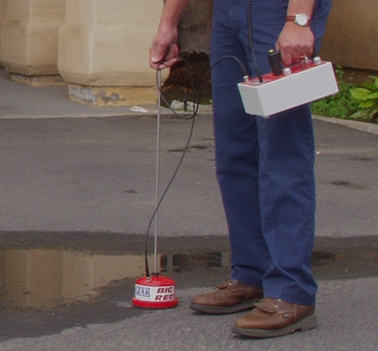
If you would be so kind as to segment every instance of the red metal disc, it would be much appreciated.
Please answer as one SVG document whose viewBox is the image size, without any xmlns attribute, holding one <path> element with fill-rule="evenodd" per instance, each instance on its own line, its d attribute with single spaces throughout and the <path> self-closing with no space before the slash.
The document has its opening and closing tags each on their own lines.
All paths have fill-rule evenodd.
<svg viewBox="0 0 378 351">
<path fill-rule="evenodd" d="M 136 307 L 154 309 L 160 309 L 176 307 L 178 304 L 178 300 L 175 295 L 175 281 L 169 278 L 156 275 L 149 277 L 144 277 L 137 280 L 135 286 L 135 295 L 132 301 L 134 306 Z"/>
</svg>

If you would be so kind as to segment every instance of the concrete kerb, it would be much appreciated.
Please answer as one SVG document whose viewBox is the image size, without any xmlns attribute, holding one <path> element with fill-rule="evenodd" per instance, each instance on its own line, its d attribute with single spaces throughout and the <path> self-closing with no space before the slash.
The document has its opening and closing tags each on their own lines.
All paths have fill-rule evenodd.
<svg viewBox="0 0 378 351">
<path fill-rule="evenodd" d="M 151 118 L 155 118 L 157 115 L 157 108 L 153 109 L 151 106 L 147 106 L 148 111 L 144 112 L 134 112 L 131 107 L 129 112 L 125 113 L 118 111 L 99 112 L 94 115 L 91 113 L 68 113 L 64 116 L 60 114 L 34 115 L 23 114 L 6 116 L 0 116 L 1 119 L 12 119 L 35 118 L 45 119 L 50 118 L 91 118 L 96 117 L 100 118 L 111 117 L 120 117 L 124 116 L 126 117 L 130 115 Z M 373 134 L 378 135 L 378 124 L 374 124 L 367 122 L 362 122 L 350 120 L 313 115 L 313 119 L 319 120 L 330 123 L 345 126 L 354 129 Z M 173 118 L 175 117 L 172 112 L 167 108 L 162 108 L 161 115 L 164 118 Z M 200 109 L 198 113 L 211 117 L 212 114 L 211 107 L 206 106 L 203 110 Z M 175 111 L 186 116 L 190 116 L 190 113 L 184 113 L 181 111 Z"/>
<path fill-rule="evenodd" d="M 348 120 L 344 119 L 327 117 L 315 115 L 313 115 L 313 119 L 315 119 L 334 124 L 341 125 L 354 129 L 369 133 L 378 135 L 378 124 L 375 124 L 367 122 L 363 122 L 352 120 Z M 212 105 L 200 105 L 198 112 L 202 115 L 207 115 L 212 116 Z M 165 113 L 168 114 L 173 113 L 169 109 L 165 109 Z M 181 111 L 176 111 L 179 112 Z"/>
<path fill-rule="evenodd" d="M 378 124 L 375 124 L 367 122 L 362 122 L 358 121 L 335 118 L 313 115 L 313 119 L 324 121 L 330 123 L 341 125 L 354 129 L 369 133 L 378 135 Z M 211 116 L 212 112 L 212 105 L 200 105 L 199 109 L 199 113 L 203 115 L 207 115 Z M 168 113 L 172 113 L 168 110 L 167 108 Z"/>
<path fill-rule="evenodd" d="M 378 135 L 378 124 L 374 124 L 367 122 L 362 122 L 358 121 L 350 120 L 335 118 L 325 117 L 321 116 L 313 115 L 313 118 L 319 120 L 324 121 L 330 123 L 341 125 L 354 129 L 369 133 Z"/>
</svg>

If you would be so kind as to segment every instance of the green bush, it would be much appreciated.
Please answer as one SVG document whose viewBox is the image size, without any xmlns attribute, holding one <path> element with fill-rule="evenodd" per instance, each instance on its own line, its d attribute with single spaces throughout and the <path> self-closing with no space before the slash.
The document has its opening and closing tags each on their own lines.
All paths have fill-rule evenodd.
<svg viewBox="0 0 378 351">
<path fill-rule="evenodd" d="M 372 78 L 373 82 L 364 82 L 361 87 L 355 87 L 351 89 L 351 95 L 358 103 L 358 108 L 361 109 L 352 115 L 353 119 L 354 118 L 366 120 L 374 120 L 378 119 L 378 76 L 372 76 L 368 78 Z"/>
<path fill-rule="evenodd" d="M 353 84 L 344 81 L 344 72 L 341 66 L 335 66 L 335 72 L 337 81 L 339 88 L 339 93 L 316 101 L 312 105 L 312 113 L 316 115 L 324 116 L 329 117 L 333 117 L 346 119 L 351 118 L 355 113 L 359 111 L 359 104 L 357 100 L 352 97 L 351 93 L 351 89 L 355 87 Z"/>
</svg>

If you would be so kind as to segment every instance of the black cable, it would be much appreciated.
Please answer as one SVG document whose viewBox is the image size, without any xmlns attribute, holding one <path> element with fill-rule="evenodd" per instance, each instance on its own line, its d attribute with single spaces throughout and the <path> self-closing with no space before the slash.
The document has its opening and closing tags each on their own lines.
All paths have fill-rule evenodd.
<svg viewBox="0 0 378 351">
<path fill-rule="evenodd" d="M 189 148 L 194 129 L 194 125 L 195 117 L 197 116 L 205 82 L 212 69 L 222 61 L 226 59 L 234 59 L 239 65 L 243 73 L 243 79 L 249 76 L 246 68 L 240 59 L 235 56 L 230 55 L 226 55 L 215 62 L 206 73 L 203 79 L 197 95 L 197 100 L 195 97 L 195 91 L 193 75 L 188 61 L 184 57 L 183 59 L 188 68 L 192 87 L 193 97 L 193 113 L 187 117 L 187 115 L 183 116 L 178 114 L 170 105 L 166 99 L 159 84 L 158 85 L 159 92 L 161 99 L 176 117 L 181 119 L 192 120 L 192 123 L 188 139 L 178 164 L 170 180 L 158 202 L 151 217 L 146 233 L 145 250 L 145 260 L 146 276 L 149 277 L 150 273 L 148 259 L 148 245 L 149 233 L 153 222 L 161 204 L 164 199 L 178 172 Z M 260 83 L 264 82 L 261 71 L 258 65 L 254 48 L 253 32 L 252 13 L 252 0 L 247 0 L 247 7 L 246 14 L 247 18 L 248 48 L 251 52 L 254 65 Z M 157 82 L 158 80 L 158 68 L 156 71 Z"/>
<path fill-rule="evenodd" d="M 193 77 L 193 73 L 191 69 L 190 65 L 188 61 L 185 57 L 181 57 L 182 59 L 185 63 L 187 67 L 191 84 L 192 91 L 193 111 L 192 115 L 186 116 L 188 115 L 181 115 L 179 114 L 174 110 L 166 99 L 161 89 L 161 87 L 158 87 L 161 99 L 164 103 L 177 118 L 181 119 L 190 120 L 195 118 L 198 112 L 199 107 L 200 99 L 202 95 L 202 91 L 207 77 L 209 73 L 207 72 L 201 84 L 200 92 L 196 95 L 200 97 L 196 103 L 195 94 L 195 86 Z M 158 80 L 158 69 L 156 72 L 156 80 Z"/>
<path fill-rule="evenodd" d="M 255 53 L 253 46 L 253 33 L 252 12 L 252 0 L 247 0 L 247 8 L 246 12 L 247 20 L 246 18 L 247 23 L 248 39 L 248 47 L 250 50 L 252 54 L 253 61 L 255 66 L 259 81 L 261 83 L 263 82 L 263 78 L 261 72 L 257 63 L 257 61 Z"/>
<path fill-rule="evenodd" d="M 173 174 L 158 202 L 150 219 L 147 229 L 146 233 L 145 246 L 145 267 L 146 277 L 150 277 L 150 272 L 148 258 L 148 245 L 149 233 L 153 222 L 156 216 L 161 204 L 174 180 L 175 179 L 183 161 L 188 150 L 193 135 L 195 118 L 198 112 L 199 104 L 200 103 L 194 104 L 193 112 L 191 116 L 182 116 L 177 113 L 170 105 L 166 99 L 162 91 L 160 84 L 158 84 L 158 76 L 159 66 L 156 72 L 156 79 L 160 97 L 166 105 L 177 118 L 183 119 L 192 120 L 190 132 L 185 146 L 179 161 Z M 188 68 L 192 89 L 193 95 L 194 98 L 195 91 L 193 75 L 188 61 L 184 59 L 184 61 Z M 203 80 L 201 87 L 205 84 Z M 157 274 L 157 272 L 153 272 L 153 274 Z"/>
<path fill-rule="evenodd" d="M 185 146 L 179 161 L 173 174 L 165 189 L 160 198 L 156 206 L 149 222 L 146 234 L 145 249 L 145 263 L 146 277 L 150 276 L 149 266 L 148 259 L 148 245 L 149 233 L 153 222 L 156 216 L 161 204 L 165 197 L 174 180 L 175 179 L 183 161 L 188 150 L 193 135 L 195 118 L 198 111 L 198 106 L 195 111 L 191 117 L 185 119 L 190 119 L 192 120 L 190 132 Z M 179 115 L 174 110 L 170 108 L 177 117 Z M 159 94 L 163 95 L 159 87 Z M 158 272 L 153 272 L 156 273 Z"/>
<path fill-rule="evenodd" d="M 160 207 L 160 206 L 178 173 L 189 147 L 193 135 L 195 118 L 197 116 L 201 99 L 202 98 L 203 90 L 206 80 L 212 69 L 222 61 L 228 59 L 233 59 L 240 65 L 244 78 L 248 75 L 247 71 L 241 60 L 235 56 L 227 55 L 216 61 L 209 69 L 204 76 L 197 95 L 197 99 L 195 99 L 195 91 L 193 75 L 188 62 L 184 60 L 188 67 L 192 87 L 194 107 L 193 112 L 190 116 L 180 116 L 170 105 L 165 98 L 160 85 L 157 83 L 160 96 L 163 101 L 176 117 L 183 119 L 192 120 L 191 128 L 189 134 L 187 141 L 179 161 L 173 174 L 159 200 L 154 210 L 149 222 L 146 233 L 145 246 L 145 269 L 146 277 L 150 277 L 150 272 L 148 258 L 148 242 L 150 229 Z M 156 69 L 156 78 L 158 83 L 158 69 Z M 153 271 L 153 275 L 159 273 Z"/>
</svg>

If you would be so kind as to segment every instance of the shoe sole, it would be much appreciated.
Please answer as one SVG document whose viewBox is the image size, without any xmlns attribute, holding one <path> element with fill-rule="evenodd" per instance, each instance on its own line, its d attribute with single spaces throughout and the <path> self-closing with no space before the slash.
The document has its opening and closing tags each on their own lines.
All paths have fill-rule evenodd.
<svg viewBox="0 0 378 351">
<path fill-rule="evenodd" d="M 313 315 L 306 317 L 295 322 L 284 328 L 275 330 L 253 329 L 240 328 L 235 326 L 232 328 L 232 332 L 236 333 L 236 334 L 248 337 L 255 338 L 269 338 L 282 336 L 290 334 L 299 331 L 308 331 L 312 329 L 316 328 L 316 315 Z"/>
<path fill-rule="evenodd" d="M 193 310 L 200 313 L 207 314 L 215 314 L 219 315 L 224 314 L 231 314 L 255 308 L 255 303 L 256 303 L 262 299 L 253 299 L 235 305 L 229 306 L 211 306 L 195 304 L 192 303 L 189 307 Z"/>
</svg>

